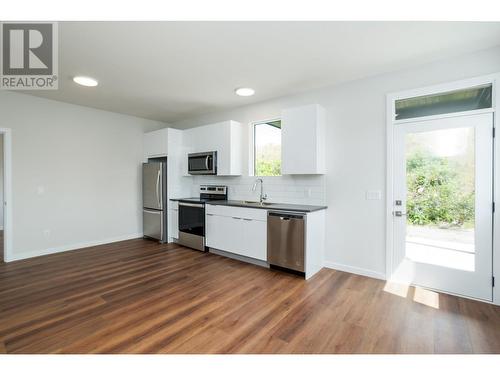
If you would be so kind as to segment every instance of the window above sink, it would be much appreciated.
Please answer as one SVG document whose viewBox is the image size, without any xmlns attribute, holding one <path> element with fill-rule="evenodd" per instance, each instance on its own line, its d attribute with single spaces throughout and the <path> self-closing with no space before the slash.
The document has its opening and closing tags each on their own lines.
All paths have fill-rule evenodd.
<svg viewBox="0 0 500 375">
<path fill-rule="evenodd" d="M 274 120 L 256 122 L 252 124 L 253 138 L 253 176 L 281 176 L 281 119 L 276 119 Z"/>
</svg>

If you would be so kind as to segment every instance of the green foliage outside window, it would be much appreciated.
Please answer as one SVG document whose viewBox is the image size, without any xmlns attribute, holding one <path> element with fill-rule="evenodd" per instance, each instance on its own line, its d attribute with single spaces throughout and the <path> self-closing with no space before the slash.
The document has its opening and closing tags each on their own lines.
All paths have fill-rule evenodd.
<svg viewBox="0 0 500 375">
<path fill-rule="evenodd" d="M 461 169 L 456 167 L 458 162 L 447 158 L 431 156 L 419 151 L 407 158 L 407 219 L 409 223 L 416 225 L 425 225 L 429 224 L 453 226 L 472 226 L 474 219 L 475 196 L 474 189 L 474 176 L 458 173 Z M 473 171 L 473 167 L 466 170 Z"/>
<path fill-rule="evenodd" d="M 281 176 L 281 124 L 279 120 L 272 122 L 254 124 L 254 137 L 255 147 L 254 172 L 255 176 Z"/>
<path fill-rule="evenodd" d="M 262 159 L 256 159 L 255 172 L 256 176 L 281 176 L 281 160 L 279 159 L 268 160 Z"/>
</svg>

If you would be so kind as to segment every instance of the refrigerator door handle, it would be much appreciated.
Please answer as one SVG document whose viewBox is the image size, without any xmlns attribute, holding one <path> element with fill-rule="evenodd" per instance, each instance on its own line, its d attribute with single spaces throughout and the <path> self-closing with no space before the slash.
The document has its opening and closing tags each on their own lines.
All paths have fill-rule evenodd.
<svg viewBox="0 0 500 375">
<path fill-rule="evenodd" d="M 162 208 L 162 204 L 159 189 L 160 185 L 161 171 L 160 169 L 157 174 L 156 189 L 156 194 L 158 206 L 160 209 Z"/>
</svg>

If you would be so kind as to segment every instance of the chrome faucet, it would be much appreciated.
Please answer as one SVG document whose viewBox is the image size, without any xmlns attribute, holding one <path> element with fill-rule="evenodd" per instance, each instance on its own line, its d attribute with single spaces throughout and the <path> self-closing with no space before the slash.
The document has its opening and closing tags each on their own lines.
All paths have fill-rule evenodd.
<svg viewBox="0 0 500 375">
<path fill-rule="evenodd" d="M 252 188 L 252 191 L 255 191 L 258 183 L 260 182 L 260 195 L 259 202 L 262 204 L 267 198 L 267 194 L 264 194 L 263 191 L 263 179 L 261 178 L 257 178 Z"/>
</svg>

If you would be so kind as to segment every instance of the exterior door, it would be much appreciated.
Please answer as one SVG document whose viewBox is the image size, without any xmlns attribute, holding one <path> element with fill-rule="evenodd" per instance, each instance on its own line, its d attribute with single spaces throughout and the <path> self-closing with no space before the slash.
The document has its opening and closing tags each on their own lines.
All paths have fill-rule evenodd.
<svg viewBox="0 0 500 375">
<path fill-rule="evenodd" d="M 392 263 L 393 280 L 417 285 L 453 294 L 492 301 L 492 261 L 493 205 L 493 118 L 491 113 L 394 124 L 394 200 L 393 204 L 394 248 Z"/>
</svg>

